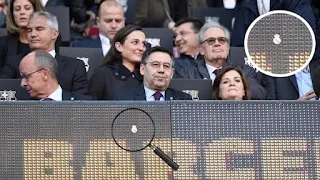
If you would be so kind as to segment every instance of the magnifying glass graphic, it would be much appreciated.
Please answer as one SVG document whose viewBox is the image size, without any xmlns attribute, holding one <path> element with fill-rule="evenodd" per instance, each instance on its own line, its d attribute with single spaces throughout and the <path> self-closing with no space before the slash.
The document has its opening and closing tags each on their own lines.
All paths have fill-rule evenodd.
<svg viewBox="0 0 320 180">
<path fill-rule="evenodd" d="M 152 142 L 155 136 L 155 124 L 153 120 L 149 114 L 142 109 L 134 108 L 129 108 L 119 112 L 113 120 L 111 129 L 112 137 L 117 146 L 126 151 L 131 152 L 136 152 L 144 150 L 148 147 L 152 149 L 156 155 L 157 155 L 165 162 L 174 170 L 178 170 L 179 165 L 176 163 L 166 154 L 158 147 L 152 144 Z M 123 139 L 134 142 L 129 145 Z"/>
</svg>

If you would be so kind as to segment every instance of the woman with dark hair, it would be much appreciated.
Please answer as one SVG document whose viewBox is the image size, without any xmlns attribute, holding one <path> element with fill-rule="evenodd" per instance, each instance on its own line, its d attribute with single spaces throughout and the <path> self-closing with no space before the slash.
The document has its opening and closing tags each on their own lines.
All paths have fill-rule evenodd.
<svg viewBox="0 0 320 180">
<path fill-rule="evenodd" d="M 27 53 L 31 51 L 28 45 L 27 33 L 27 26 L 29 22 L 30 17 L 34 12 L 39 11 L 44 11 L 44 8 L 39 0 L 10 0 L 9 2 L 6 22 L 6 26 L 8 31 L 8 35 L 6 36 L 0 37 L 0 68 L 3 67 L 8 57 L 16 55 L 22 53 Z"/>
<path fill-rule="evenodd" d="M 214 101 L 215 100 L 249 100 L 250 98 L 250 91 L 249 87 L 248 82 L 242 71 L 236 68 L 232 67 L 227 67 L 222 69 L 217 77 L 215 78 L 214 83 L 212 89 L 213 93 L 212 93 Z"/>
<path fill-rule="evenodd" d="M 95 70 L 91 78 L 90 78 L 88 90 L 89 94 L 90 95 L 99 100 L 111 100 L 116 97 L 118 93 L 126 89 L 137 87 L 141 84 L 143 80 L 139 70 L 140 65 L 143 54 L 146 49 L 146 38 L 144 33 L 141 27 L 133 25 L 128 25 L 123 28 L 117 32 L 113 39 L 110 50 L 102 61 L 101 65 Z"/>
</svg>

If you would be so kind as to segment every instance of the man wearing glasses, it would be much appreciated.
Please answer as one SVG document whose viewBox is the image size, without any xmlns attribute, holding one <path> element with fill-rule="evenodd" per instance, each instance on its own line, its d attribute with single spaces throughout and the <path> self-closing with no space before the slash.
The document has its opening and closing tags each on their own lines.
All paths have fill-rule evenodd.
<svg viewBox="0 0 320 180">
<path fill-rule="evenodd" d="M 69 100 L 90 100 L 93 99 L 89 96 L 73 93 L 62 90 L 61 86 L 58 84 L 57 75 L 58 69 L 58 65 L 56 59 L 52 55 L 45 51 L 41 50 L 37 50 L 30 53 L 23 58 L 20 63 L 19 68 L 21 79 L 21 87 L 25 88 L 28 92 L 31 97 L 41 100 L 52 100 L 56 101 Z"/>
<path fill-rule="evenodd" d="M 250 97 L 253 99 L 265 99 L 266 94 L 266 90 L 258 83 L 257 79 L 257 75 L 254 69 L 248 66 L 244 65 L 236 65 L 232 62 L 227 60 L 229 54 L 230 46 L 230 34 L 228 30 L 217 22 L 211 22 L 204 25 L 200 30 L 198 34 L 198 37 L 200 45 L 200 53 L 203 54 L 203 58 L 199 60 L 199 62 L 196 67 L 191 67 L 182 69 L 179 73 L 182 78 L 189 79 L 210 79 L 214 81 L 220 70 L 224 67 L 230 66 L 242 69 L 249 83 L 251 91 L 252 96 Z"/>
<path fill-rule="evenodd" d="M 116 99 L 121 100 L 140 100 L 155 101 L 178 100 L 192 100 L 192 98 L 189 94 L 169 88 L 170 81 L 173 75 L 174 70 L 173 67 L 174 63 L 172 53 L 164 48 L 160 47 L 154 47 L 149 50 L 145 53 L 140 66 L 140 72 L 143 76 L 143 85 L 140 86 L 132 90 L 127 91 L 120 94 Z"/>
</svg>

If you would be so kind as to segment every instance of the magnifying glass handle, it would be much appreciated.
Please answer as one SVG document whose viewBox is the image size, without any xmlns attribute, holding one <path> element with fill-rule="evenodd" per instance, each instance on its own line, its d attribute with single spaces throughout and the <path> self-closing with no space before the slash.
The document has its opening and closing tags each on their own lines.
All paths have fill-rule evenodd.
<svg viewBox="0 0 320 180">
<path fill-rule="evenodd" d="M 177 163 L 176 163 L 167 155 L 159 148 L 157 146 L 153 146 L 153 150 L 155 154 L 156 154 L 164 161 L 174 170 L 178 170 L 179 166 Z"/>
</svg>

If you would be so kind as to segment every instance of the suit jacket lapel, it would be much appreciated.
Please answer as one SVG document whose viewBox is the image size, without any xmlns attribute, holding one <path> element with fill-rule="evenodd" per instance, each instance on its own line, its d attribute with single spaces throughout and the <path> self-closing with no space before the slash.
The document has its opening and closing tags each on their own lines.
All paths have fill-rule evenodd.
<svg viewBox="0 0 320 180">
<path fill-rule="evenodd" d="M 71 93 L 66 91 L 62 91 L 62 100 L 71 100 Z"/>
<path fill-rule="evenodd" d="M 57 60 L 58 68 L 58 75 L 63 73 L 64 69 L 66 65 L 66 60 L 61 56 L 57 54 L 56 55 L 55 59 Z"/>
<path fill-rule="evenodd" d="M 197 67 L 199 72 L 203 78 L 211 79 L 210 78 L 210 76 L 206 67 L 204 59 L 200 59 L 198 63 L 198 66 Z"/>
<path fill-rule="evenodd" d="M 250 9 L 251 11 L 252 13 L 253 11 L 254 16 L 252 17 L 245 17 L 245 19 L 253 19 L 251 18 L 256 19 L 254 18 L 259 16 L 258 7 L 257 9 L 257 4 L 256 0 L 251 0 L 249 1 L 243 1 L 242 5 L 246 8 Z"/>
<path fill-rule="evenodd" d="M 299 92 L 299 90 L 297 82 L 295 75 L 293 75 L 289 77 L 290 80 L 293 85 L 298 92 Z"/>
<path fill-rule="evenodd" d="M 97 44 L 98 42 L 97 47 L 102 49 L 102 43 L 100 37 L 96 39 L 98 40 L 94 42 L 97 42 Z M 111 43 L 111 42 L 110 41 L 110 43 Z"/>
<path fill-rule="evenodd" d="M 93 41 L 97 43 L 96 45 L 98 49 L 99 47 L 101 50 L 102 57 L 104 57 L 102 46 L 102 43 L 100 37 L 96 39 L 98 40 Z"/>
<path fill-rule="evenodd" d="M 46 7 L 52 7 L 56 6 L 56 1 L 54 0 L 48 0 L 48 1 L 45 6 Z"/>
<path fill-rule="evenodd" d="M 174 100 L 174 96 L 173 92 L 169 87 L 165 92 L 165 100 L 167 101 Z"/>
<path fill-rule="evenodd" d="M 143 84 L 142 86 L 141 86 L 136 90 L 136 94 L 135 95 L 134 100 L 146 100 L 146 96 Z"/>
<path fill-rule="evenodd" d="M 318 66 L 319 68 L 320 66 L 318 65 L 319 64 L 311 61 L 309 64 L 310 72 L 311 79 L 313 87 L 314 90 L 317 85 L 315 81 L 313 80 L 315 80 L 314 75 L 315 77 L 314 73 L 315 74 Z"/>
<path fill-rule="evenodd" d="M 270 11 L 273 10 L 279 9 L 279 7 L 274 7 L 277 5 L 281 4 L 282 2 L 282 0 L 270 0 Z"/>
</svg>

